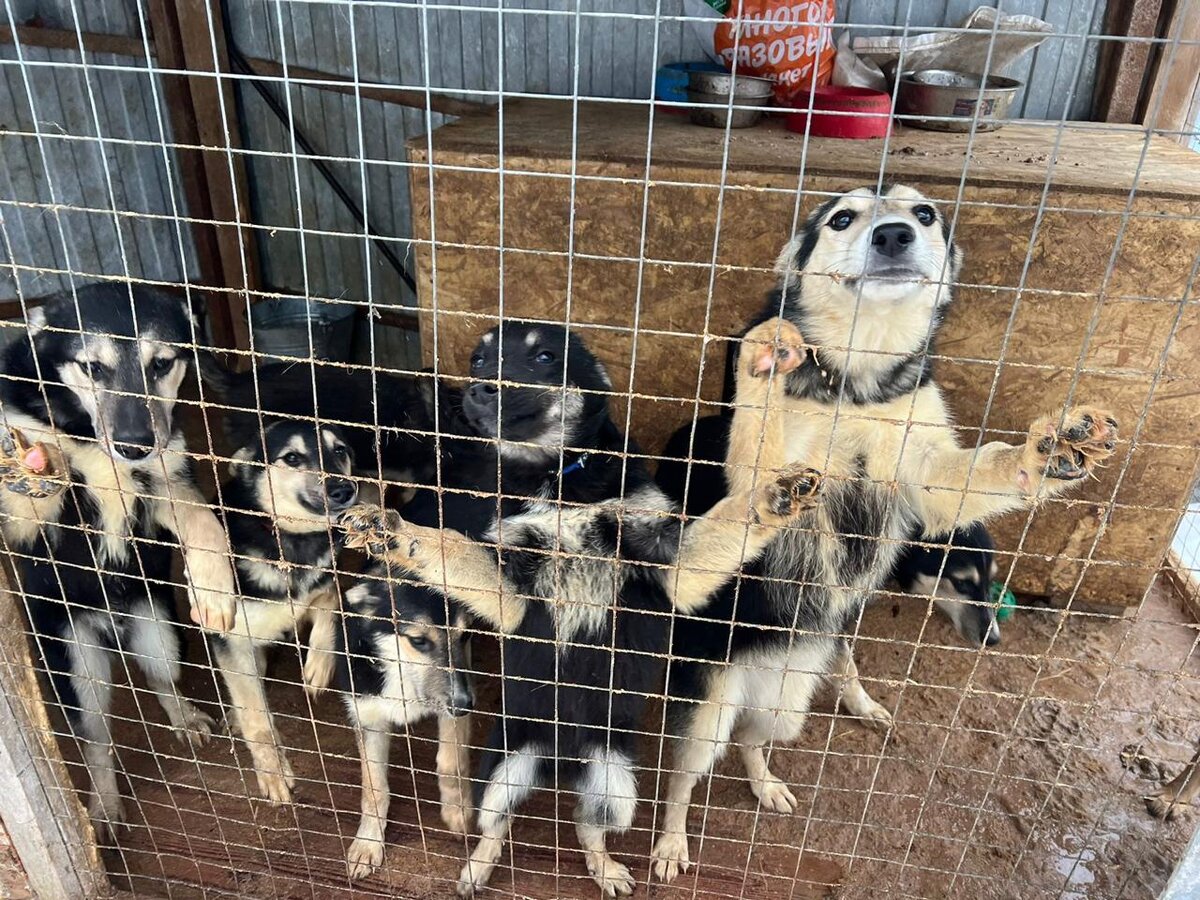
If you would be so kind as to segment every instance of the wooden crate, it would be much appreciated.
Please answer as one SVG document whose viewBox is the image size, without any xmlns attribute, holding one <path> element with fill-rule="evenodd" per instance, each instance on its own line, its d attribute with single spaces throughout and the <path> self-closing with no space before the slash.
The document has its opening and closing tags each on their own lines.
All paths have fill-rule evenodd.
<svg viewBox="0 0 1200 900">
<path fill-rule="evenodd" d="M 503 315 L 570 322 L 611 370 L 616 392 L 632 395 L 632 433 L 648 453 L 657 452 L 674 429 L 721 397 L 725 337 L 738 331 L 772 284 L 770 266 L 798 220 L 827 195 L 884 178 L 916 186 L 951 210 L 967 264 L 939 345 L 938 373 L 967 442 L 1021 434 L 1035 416 L 1075 397 L 1114 408 L 1132 445 L 1094 483 L 1030 516 L 1014 514 L 995 524 L 1001 549 L 1020 552 L 1013 585 L 1023 591 L 1111 606 L 1136 605 L 1158 570 L 1197 471 L 1196 393 L 1200 362 L 1200 322 L 1190 285 L 1200 249 L 1200 158 L 1165 139 L 1088 123 L 1022 123 L 973 137 L 898 129 L 888 141 L 835 141 L 788 133 L 777 121 L 731 134 L 725 163 L 725 133 L 659 112 L 650 131 L 647 105 L 580 104 L 576 121 L 570 101 L 524 101 L 504 104 L 502 158 L 497 114 L 462 119 L 432 134 L 432 159 L 424 136 L 411 144 L 413 216 L 425 362 L 461 374 L 479 334 Z"/>
</svg>

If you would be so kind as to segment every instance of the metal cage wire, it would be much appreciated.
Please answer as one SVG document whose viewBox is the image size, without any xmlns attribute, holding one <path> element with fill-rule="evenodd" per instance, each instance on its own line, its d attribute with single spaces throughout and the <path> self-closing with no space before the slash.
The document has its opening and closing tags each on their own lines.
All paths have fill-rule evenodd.
<svg viewBox="0 0 1200 900">
<path fill-rule="evenodd" d="M 684 28 L 707 20 L 677 2 L 449 3 L 325 0 L 190 4 L 202 51 L 221 61 L 241 40 L 270 52 L 275 74 L 165 64 L 152 25 L 159 0 L 141 0 L 98 11 L 77 0 L 40 5 L 4 0 L 11 37 L 0 60 L 15 110 L 2 139 L 38 171 L 31 191 L 5 177 L 0 193 L 0 239 L 17 312 L 3 332 L 20 338 L 41 284 L 73 292 L 91 281 L 180 286 L 191 302 L 306 298 L 363 311 L 358 357 L 319 366 L 426 381 L 436 395 L 467 382 L 441 331 L 560 323 L 594 349 L 609 338 L 629 339 L 628 378 L 603 393 L 624 436 L 620 466 L 655 464 L 663 454 L 638 447 L 635 402 L 675 402 L 693 425 L 685 462 L 694 463 L 694 426 L 704 411 L 730 407 L 712 398 L 709 348 L 738 346 L 713 326 L 719 277 L 763 278 L 773 266 L 731 263 L 722 252 L 722 224 L 734 174 L 732 129 L 723 132 L 714 181 L 664 178 L 655 136 L 665 114 L 651 99 L 605 95 L 592 84 L 604 28 L 631 28 L 648 47 L 650 98 L 664 46 L 685 47 Z M 696 896 L 977 896 L 1142 897 L 1161 892 L 1191 836 L 1187 813 L 1163 823 L 1140 811 L 1146 784 L 1187 762 L 1197 737 L 1196 629 L 1190 614 L 1154 576 L 1123 617 L 1078 599 L 1085 575 L 1096 568 L 1134 565 L 1102 557 L 1103 525 L 1060 557 L 1079 569 L 1050 605 L 1024 599 L 999 648 L 968 648 L 946 634 L 930 594 L 886 588 L 854 620 L 848 643 L 896 722 L 878 736 L 839 710 L 846 681 L 812 707 L 800 742 L 767 744 L 766 757 L 794 785 L 796 812 L 788 817 L 750 799 L 728 759 L 699 785 L 689 823 L 695 872 L 672 888 Z M 382 871 L 352 884 L 344 855 L 358 819 L 359 751 L 339 697 L 313 697 L 298 685 L 307 643 L 298 629 L 275 645 L 264 680 L 279 737 L 297 772 L 295 802 L 275 807 L 259 798 L 246 738 L 228 728 L 207 745 L 173 742 L 138 672 L 145 655 L 123 647 L 119 679 L 91 678 L 116 696 L 111 749 L 125 779 L 130 826 L 100 841 L 100 857 L 113 887 L 139 896 L 415 896 L 449 892 L 478 837 L 451 834 L 433 808 L 434 744 L 425 723 L 404 730 L 388 773 L 393 804 Z M 1168 38 L 1103 36 L 1086 20 L 1077 30 L 1054 34 L 1065 95 L 1057 117 L 1033 123 L 1055 134 L 1034 205 L 969 195 L 980 130 L 969 131 L 957 179 L 937 197 L 955 239 L 964 210 L 1033 215 L 1017 283 L 955 282 L 1012 302 L 993 359 L 963 355 L 925 343 L 934 365 L 962 364 L 990 379 L 980 426 L 960 426 L 960 441 L 979 454 L 986 437 L 1021 442 L 1026 433 L 998 424 L 1004 373 L 1068 374 L 1066 407 L 1093 377 L 1149 381 L 1144 400 L 1122 424 L 1122 450 L 1106 496 L 1096 501 L 1104 522 L 1133 510 L 1183 515 L 1185 509 L 1136 501 L 1137 453 L 1168 450 L 1195 464 L 1196 445 L 1143 439 L 1164 384 L 1174 385 L 1169 356 L 1196 309 L 1197 249 L 1182 294 L 1110 291 L 1143 188 L 1143 167 L 1162 131 L 1146 127 L 1122 208 L 1087 208 L 1118 226 L 1097 288 L 1072 291 L 1028 282 L 1047 215 L 1081 211 L 1060 197 L 1056 165 L 1095 45 L 1133 44 L 1158 54 L 1165 72 L 1198 43 L 1178 30 Z M 490 891 L 509 896 L 594 896 L 596 889 L 578 854 L 567 803 L 578 797 L 555 773 L 544 795 L 520 811 Z M 670 762 L 665 694 L 659 691 L 638 731 L 640 811 L 631 831 L 610 848 L 646 890 Z M 652 253 L 651 191 L 663 186 L 711 191 L 715 221 L 708 259 L 672 259 Z M 1034 297 L 1093 302 L 1071 366 L 1009 358 L 1019 313 Z M 581 110 L 591 103 L 646 110 L 644 157 L 633 174 L 582 172 Z M 392 86 L 424 97 L 424 109 L 404 112 L 403 134 L 424 162 L 380 139 L 362 61 L 386 53 L 372 27 L 395 15 L 396 45 L 410 79 Z M 179 402 L 190 458 L 216 511 L 224 506 L 221 484 L 234 457 L 218 423 L 230 406 L 203 384 Z M 579 185 L 624 185 L 636 191 L 635 253 L 579 249 Z M 1173 307 L 1147 367 L 1088 363 L 1111 304 Z M 557 169 L 507 158 L 513 103 L 553 99 L 568 103 L 569 155 Z M 48 714 L 23 741 L 28 755 L 49 762 L 60 747 L 68 765 L 41 788 L 69 799 L 88 789 L 82 741 L 64 721 L 64 700 L 43 677 Z M 496 242 L 439 237 L 442 174 L 469 175 L 496 189 Z M 435 142 L 446 97 L 495 104 L 496 165 L 445 159 Z M 519 246 L 507 231 L 526 214 L 505 186 L 512 179 L 566 183 L 565 248 Z M 565 36 L 569 79 L 558 91 L 510 88 L 511 60 L 526 53 L 505 27 L 513 21 Z M 648 272 L 666 266 L 706 275 L 703 318 L 686 328 L 645 325 Z M 700 341 L 693 391 L 646 391 L 638 343 L 656 337 Z M 563 315 L 534 318 L 512 311 L 505 287 L 517 260 L 564 267 Z M 178 77 L 213 82 L 216 144 L 177 141 L 163 84 Z M 592 262 L 629 264 L 635 270 L 630 323 L 595 321 L 575 267 Z M 318 349 L 311 319 L 307 358 L 259 352 L 251 319 L 246 346 L 232 347 L 198 326 L 178 351 L 195 361 L 212 349 L 254 372 L 269 362 L 289 362 L 317 395 Z M 187 623 L 181 688 L 232 722 L 233 703 L 200 628 Z M 495 252 L 496 312 L 485 315 L 457 304 L 441 255 Z M 189 206 L 181 161 L 186 152 L 219 159 L 230 191 L 231 218 Z M 812 184 L 810 133 L 803 133 L 793 186 L 754 188 L 792 203 L 790 239 L 801 232 L 806 209 L 838 193 Z M 462 45 L 460 82 L 447 79 L 437 42 L 450 15 L 480 24 L 477 58 Z M 248 110 L 256 84 L 278 93 L 283 112 L 278 141 L 249 146 Z M 217 286 L 200 277 L 194 234 L 206 226 L 227 237 L 234 277 Z M 423 321 L 430 372 L 375 324 L 398 308 Z M 316 161 L 357 182 L 358 221 L 329 201 L 311 172 Z M 955 34 L 955 27 L 922 25 L 923 3 L 905 0 L 887 25 L 837 21 L 838 28 Z M 21 31 L 38 12 L 56 12 L 75 45 L 48 53 Z M 404 264 L 424 253 L 426 298 L 407 295 L 377 250 L 383 244 Z M 486 701 L 476 718 L 495 716 L 503 644 L 470 669 Z M 40 110 L 59 78 L 74 79 L 82 91 L 65 127 Z M 133 161 L 161 183 L 157 203 L 134 204 L 121 160 Z M 411 192 L 419 180 L 429 201 L 424 235 L 380 206 L 413 210 Z M 47 641 L 24 621 L 25 672 L 46 675 Z M 89 50 L 96 33 L 119 33 L 141 45 L 140 59 Z M 14 604 L 29 613 L 19 565 L 30 553 L 5 539 Z M 263 220 L 264 185 L 285 190 L 290 222 Z M 303 48 L 327 51 L 340 68 L 334 80 L 294 56 Z M 1016 566 L 1039 514 L 1031 509 L 1002 559 Z M 150 131 L 116 128 L 117 107 L 137 100 Z M 341 592 L 362 573 L 339 564 L 331 526 L 332 575 Z M 399 485 L 380 464 L 359 479 L 383 494 Z M 312 93 L 332 86 L 344 97 L 315 120 Z M 337 245 L 359 293 L 335 293 Z M 887 135 L 873 186 L 889 183 L 894 134 Z M 128 77 L 142 93 L 117 99 L 109 86 Z M 468 491 L 445 484 L 440 456 L 434 487 L 440 497 Z M 439 446 L 447 436 L 435 412 L 434 428 L 415 433 Z M 272 262 L 271 241 L 282 236 L 297 250 Z M 1195 222 L 1191 213 L 1155 212 L 1155 222 Z M 304 132 L 346 151 L 302 148 Z M 314 424 L 353 425 L 321 407 Z M 857 415 L 837 396 L 834 426 Z M 557 497 L 538 498 L 569 514 L 560 479 Z M 98 190 L 75 188 L 85 171 L 97 177 Z M 291 264 L 276 284 L 255 275 Z M 586 449 L 562 442 L 557 461 Z M 580 558 L 558 543 L 543 555 Z M 991 73 L 998 18 L 983 70 Z M 545 719 L 560 718 L 557 689 Z M 30 236 L 36 220 L 46 240 L 36 247 Z M 62 587 L 69 562 L 52 563 Z M 1088 123 L 1097 134 L 1129 127 Z M 262 514 L 278 544 L 281 524 Z M 392 616 L 397 647 L 406 623 Z M 806 635 L 783 628 L 789 646 Z M 673 650 L 645 662 L 678 661 Z M 55 815 L 83 817 L 70 803 Z M 178 565 L 170 586 L 187 586 Z M 254 409 L 265 442 L 266 413 Z M 478 722 L 470 749 L 483 749 Z M 322 15 L 339 25 L 322 34 Z M 734 666 L 732 642 L 721 665 Z"/>
</svg>

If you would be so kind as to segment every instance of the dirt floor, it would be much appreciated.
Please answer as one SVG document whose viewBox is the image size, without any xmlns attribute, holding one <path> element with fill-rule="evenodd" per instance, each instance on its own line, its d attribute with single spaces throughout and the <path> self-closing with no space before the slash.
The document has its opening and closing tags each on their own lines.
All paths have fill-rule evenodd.
<svg viewBox="0 0 1200 900">
<path fill-rule="evenodd" d="M 1160 893 L 1197 820 L 1193 809 L 1164 824 L 1146 814 L 1142 797 L 1190 757 L 1200 715 L 1200 661 L 1190 655 L 1197 632 L 1171 595 L 1155 591 L 1136 620 L 1063 614 L 1043 606 L 1022 609 L 1005 625 L 1002 645 L 982 653 L 963 648 L 943 618 L 928 618 L 921 601 L 881 599 L 865 615 L 856 653 L 867 688 L 896 714 L 896 728 L 884 736 L 834 712 L 832 691 L 819 700 L 803 742 L 774 750 L 771 767 L 793 787 L 801 805 L 793 816 L 758 812 L 734 757 L 723 760 L 712 783 L 699 786 L 690 824 L 698 867 L 671 888 L 651 886 L 652 896 L 776 898 L 793 897 L 1152 898 Z M 271 698 L 300 783 L 295 807 L 276 808 L 252 799 L 253 777 L 245 748 L 226 736 L 195 753 L 173 741 L 149 695 L 126 691 L 120 700 L 119 755 L 129 777 L 133 822 L 106 856 L 116 884 L 141 896 L 319 898 L 354 896 L 448 897 L 464 857 L 464 839 L 445 833 L 437 814 L 431 722 L 394 742 L 386 870 L 352 890 L 346 879 L 343 852 L 356 827 L 359 768 L 338 700 L 328 695 L 311 705 L 296 684 L 296 650 L 277 652 Z M 599 894 L 586 876 L 566 803 L 555 823 L 553 796 L 529 805 L 487 895 L 515 897 L 594 897 Z M 646 886 L 655 804 L 643 802 L 634 828 L 612 848 Z M 216 698 L 213 674 L 202 665 L 203 651 L 194 645 L 187 689 L 210 703 Z M 657 741 L 648 738 L 641 787 L 644 798 L 655 794 Z M 489 723 L 480 715 L 474 736 L 481 741 Z M 492 683 L 482 691 L 485 706 L 495 698 Z"/>
</svg>

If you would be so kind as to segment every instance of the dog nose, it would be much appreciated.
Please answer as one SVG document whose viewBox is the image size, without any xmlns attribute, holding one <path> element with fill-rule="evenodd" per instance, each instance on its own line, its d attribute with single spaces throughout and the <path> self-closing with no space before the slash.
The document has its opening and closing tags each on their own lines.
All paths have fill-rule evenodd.
<svg viewBox="0 0 1200 900">
<path fill-rule="evenodd" d="M 114 443 L 114 450 L 123 458 L 130 461 L 136 461 L 144 459 L 150 455 L 153 442 L 153 437 L 145 436 L 147 437 L 138 438 L 136 443 L 128 443 L 122 442 Z"/>
<path fill-rule="evenodd" d="M 983 641 L 984 645 L 991 647 L 1000 643 L 1001 639 L 999 629 L 995 627 L 993 623 L 988 623 L 984 626 Z"/>
<path fill-rule="evenodd" d="M 459 717 L 467 715 L 473 710 L 475 701 L 473 690 L 470 684 L 464 676 L 457 676 L 453 678 L 449 701 L 449 711 L 452 716 Z"/>
<path fill-rule="evenodd" d="M 468 393 L 473 400 L 480 401 L 484 401 L 492 397 L 498 393 L 498 388 L 495 384 L 478 382 L 471 385 L 468 389 Z"/>
<path fill-rule="evenodd" d="M 357 492 L 356 485 L 347 479 L 339 478 L 327 481 L 327 497 L 332 504 L 339 506 L 347 506 L 354 500 Z"/>
<path fill-rule="evenodd" d="M 876 227 L 872 236 L 872 246 L 882 255 L 891 258 L 897 257 L 907 251 L 908 247 L 915 239 L 915 233 L 911 227 L 904 223 L 888 223 Z"/>
</svg>

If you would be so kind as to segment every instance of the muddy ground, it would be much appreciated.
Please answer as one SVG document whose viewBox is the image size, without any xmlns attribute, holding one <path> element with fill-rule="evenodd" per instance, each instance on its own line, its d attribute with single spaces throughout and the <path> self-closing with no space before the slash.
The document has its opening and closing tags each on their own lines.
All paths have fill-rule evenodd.
<svg viewBox="0 0 1200 900">
<path fill-rule="evenodd" d="M 651 896 L 776 898 L 793 897 L 1152 898 L 1161 891 L 1197 820 L 1191 809 L 1165 825 L 1147 816 L 1142 797 L 1189 758 L 1200 723 L 1200 662 L 1190 656 L 1197 632 L 1172 596 L 1156 590 L 1135 620 L 1063 613 L 1042 606 L 1021 609 L 1005 627 L 1003 644 L 983 652 L 964 649 L 942 618 L 929 618 L 921 601 L 880 599 L 864 618 L 856 654 L 869 690 L 896 714 L 896 727 L 884 736 L 835 713 L 832 691 L 821 697 L 802 743 L 774 750 L 772 765 L 801 801 L 794 816 L 758 812 L 734 758 L 723 760 L 713 781 L 698 788 L 690 825 L 700 865 L 671 888 L 651 886 Z M 278 809 L 248 798 L 254 783 L 245 748 L 226 736 L 195 752 L 174 743 L 155 704 L 145 692 L 121 692 L 120 756 L 130 781 L 132 823 L 105 856 L 118 885 L 143 896 L 317 898 L 353 896 L 448 897 L 464 857 L 464 841 L 445 832 L 437 815 L 431 722 L 394 741 L 391 821 L 385 870 L 353 890 L 345 878 L 343 852 L 356 827 L 359 763 L 337 699 L 327 695 L 311 705 L 296 685 L 296 650 L 275 654 L 271 698 L 299 780 L 296 805 Z M 543 797 L 528 807 L 488 894 L 500 897 L 596 897 L 577 852 L 569 807 L 564 803 L 556 822 L 554 797 Z M 615 841 L 613 851 L 646 886 L 654 804 L 643 802 L 633 831 Z M 216 713 L 214 677 L 194 645 L 186 686 Z M 655 795 L 657 742 L 648 738 L 641 783 L 643 797 Z M 474 736 L 481 741 L 489 723 L 480 715 Z M 483 704 L 494 702 L 494 684 L 484 684 Z"/>
</svg>

